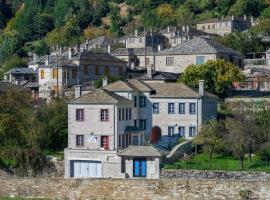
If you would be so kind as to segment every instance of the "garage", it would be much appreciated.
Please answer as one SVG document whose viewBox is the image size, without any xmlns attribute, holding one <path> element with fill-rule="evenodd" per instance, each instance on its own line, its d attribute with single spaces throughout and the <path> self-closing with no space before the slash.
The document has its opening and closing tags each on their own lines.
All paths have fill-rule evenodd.
<svg viewBox="0 0 270 200">
<path fill-rule="evenodd" d="M 101 162 L 97 161 L 83 161 L 79 160 L 81 161 L 71 161 L 71 177 L 78 178 L 96 178 L 101 177 Z"/>
</svg>

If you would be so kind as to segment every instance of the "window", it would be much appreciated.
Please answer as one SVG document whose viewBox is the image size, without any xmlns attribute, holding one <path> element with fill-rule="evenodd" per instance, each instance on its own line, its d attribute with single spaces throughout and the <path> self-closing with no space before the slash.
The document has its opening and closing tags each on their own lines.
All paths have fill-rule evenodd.
<svg viewBox="0 0 270 200">
<path fill-rule="evenodd" d="M 44 79 L 45 77 L 45 73 L 43 69 L 41 71 L 41 79 Z"/>
<path fill-rule="evenodd" d="M 142 43 L 142 38 L 139 38 L 139 43 Z"/>
<path fill-rule="evenodd" d="M 153 114 L 159 114 L 159 103 L 153 103 Z"/>
<path fill-rule="evenodd" d="M 185 114 L 185 103 L 179 103 L 179 114 Z"/>
<path fill-rule="evenodd" d="M 215 25 L 213 23 L 212 28 L 215 29 Z"/>
<path fill-rule="evenodd" d="M 146 97 L 144 96 L 140 96 L 139 99 L 139 106 L 142 107 L 146 107 Z"/>
<path fill-rule="evenodd" d="M 141 129 L 146 130 L 146 120 L 139 120 L 139 125 Z"/>
<path fill-rule="evenodd" d="M 89 67 L 85 65 L 84 68 L 84 75 L 88 75 L 89 73 L 88 68 Z"/>
<path fill-rule="evenodd" d="M 173 136 L 174 134 L 174 126 L 169 126 L 168 129 L 168 136 Z"/>
<path fill-rule="evenodd" d="M 204 56 L 196 56 L 196 64 L 204 64 L 205 63 L 205 59 Z"/>
<path fill-rule="evenodd" d="M 180 126 L 178 129 L 179 131 L 179 136 L 184 137 L 185 135 L 185 127 Z"/>
<path fill-rule="evenodd" d="M 101 136 L 101 148 L 104 148 L 104 150 L 109 150 L 109 136 Z"/>
<path fill-rule="evenodd" d="M 119 113 L 118 111 L 118 118 L 120 122 L 122 119 L 122 115 L 121 117 L 122 113 L 121 109 L 118 109 Z"/>
<path fill-rule="evenodd" d="M 134 107 L 137 107 L 137 96 L 135 96 L 133 97 L 134 101 Z"/>
<path fill-rule="evenodd" d="M 125 109 L 123 107 L 122 112 L 122 119 L 124 122 L 125 118 Z"/>
<path fill-rule="evenodd" d="M 84 145 L 84 135 L 76 135 L 76 146 L 79 147 L 83 147 Z"/>
<path fill-rule="evenodd" d="M 211 25 L 208 25 L 208 29 L 212 28 L 211 27 Z"/>
<path fill-rule="evenodd" d="M 146 58 L 145 62 L 146 66 L 149 66 L 150 64 L 150 58 Z"/>
<path fill-rule="evenodd" d="M 133 109 L 129 108 L 129 120 L 131 120 L 132 116 L 131 118 L 132 114 L 132 110 Z"/>
<path fill-rule="evenodd" d="M 196 104 L 194 103 L 190 103 L 189 108 L 190 114 L 196 114 Z"/>
<path fill-rule="evenodd" d="M 138 127 L 137 120 L 134 120 L 134 127 Z"/>
<path fill-rule="evenodd" d="M 84 121 L 84 109 L 76 109 L 76 121 Z"/>
<path fill-rule="evenodd" d="M 76 69 L 72 69 L 72 79 L 77 79 L 77 70 Z"/>
<path fill-rule="evenodd" d="M 58 79 L 58 70 L 57 69 L 53 69 L 53 77 L 54 79 Z"/>
<path fill-rule="evenodd" d="M 130 109 L 126 108 L 126 120 L 129 120 L 129 110 Z"/>
<path fill-rule="evenodd" d="M 190 127 L 189 128 L 189 135 L 190 137 L 194 137 L 196 134 L 196 127 L 194 126 Z"/>
<path fill-rule="evenodd" d="M 166 66 L 174 66 L 174 57 L 166 57 Z"/>
<path fill-rule="evenodd" d="M 53 91 L 56 93 L 58 93 L 59 89 L 60 88 L 56 85 L 53 86 Z"/>
<path fill-rule="evenodd" d="M 108 76 L 109 74 L 109 66 L 105 66 L 105 75 Z"/>
<path fill-rule="evenodd" d="M 174 104 L 175 103 L 169 103 L 168 106 L 168 114 L 174 114 L 175 113 Z"/>
<path fill-rule="evenodd" d="M 202 29 L 205 29 L 205 26 L 202 26 Z"/>
<path fill-rule="evenodd" d="M 109 119 L 109 113 L 108 109 L 101 109 L 101 121 L 108 121 Z"/>
<path fill-rule="evenodd" d="M 146 159 L 140 158 L 134 158 L 133 163 L 133 177 L 146 177 L 147 173 L 146 171 L 147 167 L 146 165 L 147 165 Z"/>
<path fill-rule="evenodd" d="M 99 70 L 99 66 L 95 66 L 95 74 L 96 76 L 100 75 Z"/>
</svg>

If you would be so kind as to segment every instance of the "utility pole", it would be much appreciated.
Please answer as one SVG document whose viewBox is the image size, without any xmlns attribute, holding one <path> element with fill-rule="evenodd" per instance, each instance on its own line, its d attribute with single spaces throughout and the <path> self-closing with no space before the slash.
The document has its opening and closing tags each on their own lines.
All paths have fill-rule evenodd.
<svg viewBox="0 0 270 200">
<path fill-rule="evenodd" d="M 146 63 L 146 30 L 144 26 L 144 56 L 145 64 L 145 68 L 147 68 Z"/>
<path fill-rule="evenodd" d="M 56 54 L 56 65 L 57 77 L 56 75 L 57 81 L 57 99 L 59 96 L 59 80 L 58 80 L 59 78 L 59 74 L 58 69 L 59 71 L 58 62 L 58 51 Z"/>
</svg>

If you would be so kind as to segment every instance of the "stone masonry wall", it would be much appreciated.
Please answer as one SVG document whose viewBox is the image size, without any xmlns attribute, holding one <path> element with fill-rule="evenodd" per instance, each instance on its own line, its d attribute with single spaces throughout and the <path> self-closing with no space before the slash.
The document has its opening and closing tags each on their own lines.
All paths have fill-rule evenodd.
<svg viewBox="0 0 270 200">
<path fill-rule="evenodd" d="M 251 198 L 256 199 L 265 200 L 270 199 L 270 182 L 260 181 L 239 181 L 217 180 L 195 180 L 173 179 L 149 180 L 136 180 L 88 179 L 83 180 L 79 179 L 25 179 L 0 178 L 0 197 L 30 197 L 41 198 L 64 199 L 77 200 L 98 199 L 111 199 L 116 200 L 121 199 L 148 200 L 152 199 L 157 200 L 201 200 L 205 199 L 210 200 L 221 200 L 230 199 L 234 200 L 241 199 L 240 191 L 251 191 Z"/>
</svg>

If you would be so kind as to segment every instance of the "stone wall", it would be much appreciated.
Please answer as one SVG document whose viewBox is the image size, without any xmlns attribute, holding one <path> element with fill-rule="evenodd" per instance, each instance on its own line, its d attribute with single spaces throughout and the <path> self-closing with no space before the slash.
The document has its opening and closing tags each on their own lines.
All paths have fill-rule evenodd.
<svg viewBox="0 0 270 200">
<path fill-rule="evenodd" d="M 217 171 L 197 170 L 169 170 L 163 169 L 162 172 L 162 178 L 167 179 L 193 179 L 197 180 L 200 179 L 205 179 L 234 180 L 255 181 L 269 181 L 270 183 L 270 174 L 268 174 L 264 172 L 246 172 L 234 171 L 236 172 L 230 171 Z"/>
<path fill-rule="evenodd" d="M 60 199 L 68 199 L 75 200 L 80 199 L 84 200 L 89 199 L 111 199 L 115 200 L 126 199 L 151 200 L 149 199 L 160 200 L 191 200 L 216 199 L 220 200 L 225 199 L 230 199 L 234 200 L 241 199 L 240 191 L 250 191 L 252 199 L 258 199 L 263 200 L 270 199 L 270 182 L 258 181 L 239 181 L 217 180 L 195 180 L 173 179 L 149 180 L 134 180 L 89 179 L 85 180 L 75 179 L 16 179 L 0 178 L 0 197 L 28 197 Z"/>
</svg>

